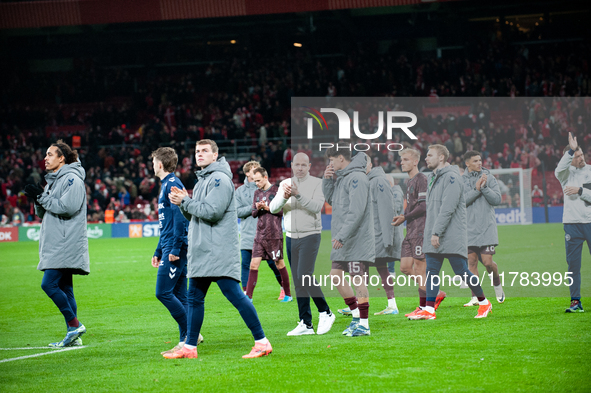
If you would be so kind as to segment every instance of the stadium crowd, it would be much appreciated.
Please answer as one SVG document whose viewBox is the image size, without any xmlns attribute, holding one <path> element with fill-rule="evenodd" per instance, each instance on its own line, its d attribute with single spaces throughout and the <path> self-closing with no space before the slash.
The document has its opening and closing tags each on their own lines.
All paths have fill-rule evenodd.
<svg viewBox="0 0 591 393">
<path fill-rule="evenodd" d="M 461 155 L 468 150 L 482 151 L 485 168 L 539 168 L 542 162 L 546 170 L 553 170 L 561 156 L 569 131 L 578 137 L 587 157 L 591 157 L 590 102 L 583 97 L 591 95 L 591 79 L 589 75 L 589 48 L 583 43 L 563 43 L 523 47 L 495 41 L 488 47 L 476 46 L 467 51 L 471 56 L 422 60 L 417 58 L 359 50 L 339 58 L 315 59 L 306 51 L 295 51 L 284 58 L 264 59 L 238 59 L 196 68 L 191 72 L 157 74 L 151 71 L 131 70 L 104 70 L 89 62 L 80 62 L 72 72 L 31 74 L 25 78 L 16 74 L 0 91 L 0 211 L 3 225 L 18 224 L 34 219 L 32 207 L 22 193 L 25 184 L 43 181 L 45 148 L 60 138 L 70 142 L 72 136 L 79 136 L 79 154 L 86 171 L 89 221 L 104 221 L 104 210 L 114 211 L 115 220 L 156 219 L 156 200 L 160 183 L 154 176 L 148 156 L 159 146 L 172 146 L 182 158 L 176 172 L 188 189 L 194 183 L 194 142 L 208 137 L 223 147 L 236 145 L 239 152 L 261 162 L 273 177 L 274 169 L 287 167 L 299 147 L 290 144 L 290 111 L 290 98 L 296 96 L 339 96 L 442 97 L 482 97 L 484 101 L 472 106 L 469 114 L 444 117 L 425 117 L 418 124 L 424 124 L 417 142 L 402 141 L 424 153 L 431 143 L 443 143 L 452 154 L 450 161 L 461 164 Z M 517 109 L 519 116 L 513 123 L 495 124 L 494 109 L 485 101 L 485 97 L 530 97 Z M 393 152 L 375 152 L 372 159 L 388 172 L 400 172 L 399 159 Z M 561 204 L 560 196 L 553 194 L 550 204 Z M 235 173 L 236 187 L 243 181 L 244 175 Z"/>
</svg>

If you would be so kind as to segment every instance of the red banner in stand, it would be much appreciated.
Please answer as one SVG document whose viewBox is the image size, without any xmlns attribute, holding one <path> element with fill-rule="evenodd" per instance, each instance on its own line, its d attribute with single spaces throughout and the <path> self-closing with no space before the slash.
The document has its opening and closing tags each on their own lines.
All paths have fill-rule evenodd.
<svg viewBox="0 0 591 393">
<path fill-rule="evenodd" d="M 0 3 L 0 29 L 25 28 L 35 28 L 53 26 L 84 25 L 184 19 L 191 19 L 285 13 L 362 8 L 401 6 L 436 2 L 459 1 L 463 0 L 304 0 L 296 1 L 258 0 L 129 0 L 56 0 L 47 1 Z"/>
<path fill-rule="evenodd" d="M 7 227 L 3 228 L 0 228 L 0 242 L 14 242 L 18 241 L 19 231 L 18 232 L 18 227 Z"/>
</svg>

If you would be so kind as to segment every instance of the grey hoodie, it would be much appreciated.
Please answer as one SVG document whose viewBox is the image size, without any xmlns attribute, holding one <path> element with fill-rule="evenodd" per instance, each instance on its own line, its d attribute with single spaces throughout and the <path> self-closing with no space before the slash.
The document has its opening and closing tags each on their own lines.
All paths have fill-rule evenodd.
<svg viewBox="0 0 591 393">
<path fill-rule="evenodd" d="M 340 241 L 344 246 L 338 250 L 331 248 L 331 261 L 351 262 L 356 261 L 373 263 L 375 259 L 375 242 L 372 211 L 369 196 L 369 179 L 365 172 L 366 170 L 367 154 L 360 152 L 352 160 L 346 168 L 336 171 L 337 179 L 323 179 L 323 190 L 326 200 L 333 208 L 332 214 L 331 233 L 332 238 Z"/>
<path fill-rule="evenodd" d="M 401 187 L 398 185 L 394 185 L 392 188 L 394 199 L 394 205 L 395 217 L 404 213 L 404 194 Z M 394 231 L 394 256 L 398 261 L 401 257 L 401 251 L 402 243 L 404 239 L 404 229 L 402 225 L 395 227 L 393 225 Z"/>
<path fill-rule="evenodd" d="M 494 246 L 498 245 L 498 234 L 494 206 L 501 204 L 501 195 L 500 188 L 496 179 L 487 168 L 482 168 L 482 172 L 470 172 L 466 169 L 463 175 L 464 185 L 464 194 L 467 210 L 467 226 L 468 246 L 474 246 L 478 247 L 487 246 Z M 483 173 L 487 175 L 487 179 L 486 186 L 479 191 L 475 189 L 476 183 Z"/>
<path fill-rule="evenodd" d="M 370 183 L 370 198 L 373 216 L 373 224 L 375 239 L 375 258 L 387 258 L 393 261 L 396 257 L 394 244 L 395 232 L 395 227 L 391 225 L 393 217 L 395 216 L 395 204 L 393 191 L 382 167 L 375 167 L 369 172 L 368 176 Z M 398 252 L 398 258 L 400 258 L 400 246 Z"/>
<path fill-rule="evenodd" d="M 234 200 L 234 188 L 231 169 L 224 156 L 202 170 L 196 172 L 197 182 L 194 187 L 192 197 L 185 197 L 181 203 L 180 208 L 184 216 L 190 221 L 188 232 L 188 262 L 187 277 L 191 278 L 200 277 L 228 277 L 239 281 L 241 269 L 239 254 L 239 246 L 237 223 L 237 215 Z"/>
<path fill-rule="evenodd" d="M 256 231 L 257 222 L 258 218 L 252 217 L 252 205 L 255 191 L 258 189 L 254 182 L 248 182 L 248 179 L 245 179 L 245 183 L 235 191 L 235 201 L 238 219 L 240 217 L 240 250 L 252 250 L 253 248 Z"/>
<path fill-rule="evenodd" d="M 45 176 L 47 183 L 35 206 L 35 212 L 42 220 L 39 242 L 39 253 L 40 261 L 37 269 L 43 271 L 47 269 L 75 269 L 74 273 L 86 275 L 90 273 L 87 231 L 87 220 L 86 193 L 84 181 L 85 177 L 85 171 L 80 161 L 62 166 L 57 172 L 49 173 Z"/>
<path fill-rule="evenodd" d="M 454 254 L 467 258 L 467 237 L 466 206 L 463 192 L 464 188 L 463 181 L 457 166 L 448 166 L 437 170 L 436 174 L 432 173 L 427 176 L 428 186 L 426 205 L 427 209 L 423 245 L 423 253 Z M 438 235 L 440 244 L 437 249 L 432 246 L 431 241 L 432 235 Z"/>
</svg>

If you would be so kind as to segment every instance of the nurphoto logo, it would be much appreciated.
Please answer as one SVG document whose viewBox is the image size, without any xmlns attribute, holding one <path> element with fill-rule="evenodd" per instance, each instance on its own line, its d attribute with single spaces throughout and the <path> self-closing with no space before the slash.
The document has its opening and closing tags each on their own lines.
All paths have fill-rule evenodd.
<svg viewBox="0 0 591 393">
<path fill-rule="evenodd" d="M 386 130 L 386 139 L 389 141 L 393 139 L 393 130 L 399 129 L 405 133 L 410 139 L 414 140 L 418 139 L 414 133 L 409 129 L 417 124 L 417 116 L 411 112 L 403 111 L 378 111 L 377 118 L 378 125 L 372 133 L 365 133 L 360 129 L 359 122 L 359 111 L 353 111 L 353 122 L 347 112 L 341 109 L 335 108 L 320 108 L 320 111 L 310 107 L 302 107 L 305 113 L 310 116 L 305 118 L 306 123 L 307 139 L 314 139 L 314 123 L 318 124 L 321 131 L 329 131 L 328 123 L 323 113 L 328 113 L 336 115 L 338 123 L 338 140 L 344 140 L 351 139 L 351 126 L 356 137 L 361 139 L 372 140 L 380 138 Z M 363 143 L 349 144 L 337 143 L 336 150 L 343 149 L 361 151 L 368 151 L 373 147 L 380 149 L 381 145 L 385 146 L 389 151 L 400 151 L 404 148 L 402 144 L 398 143 Z M 319 143 L 319 150 L 327 149 L 335 147 L 335 143 Z M 410 121 L 400 122 L 401 118 L 411 119 Z"/>
</svg>

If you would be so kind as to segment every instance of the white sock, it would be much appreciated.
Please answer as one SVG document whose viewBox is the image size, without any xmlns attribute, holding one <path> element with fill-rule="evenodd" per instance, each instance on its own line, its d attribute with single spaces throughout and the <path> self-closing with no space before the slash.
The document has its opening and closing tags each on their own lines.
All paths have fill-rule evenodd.
<svg viewBox="0 0 591 393">
<path fill-rule="evenodd" d="M 487 299 L 486 298 L 482 301 L 479 301 L 479 305 L 487 305 L 489 303 Z"/>
<path fill-rule="evenodd" d="M 188 349 L 195 349 L 196 347 L 196 346 L 185 344 L 184 347 Z"/>
<path fill-rule="evenodd" d="M 181 341 L 181 343 L 180 341 L 178 345 L 181 347 L 185 345 L 185 341 Z"/>
<path fill-rule="evenodd" d="M 359 324 L 364 327 L 368 329 L 369 329 L 369 326 L 368 319 L 360 319 L 360 320 Z"/>
<path fill-rule="evenodd" d="M 355 308 L 357 309 L 351 310 L 352 312 L 352 317 L 355 318 L 360 318 L 360 313 L 359 308 Z"/>
<path fill-rule="evenodd" d="M 255 343 L 264 344 L 268 344 L 269 342 L 269 341 L 266 337 L 264 338 L 259 340 L 255 340 Z"/>
<path fill-rule="evenodd" d="M 434 307 L 428 306 L 427 306 L 423 309 L 426 311 L 431 313 L 435 313 L 435 311 Z"/>
<path fill-rule="evenodd" d="M 388 307 L 392 308 L 397 309 L 397 306 L 395 298 L 391 298 L 393 299 L 388 299 Z"/>
</svg>

